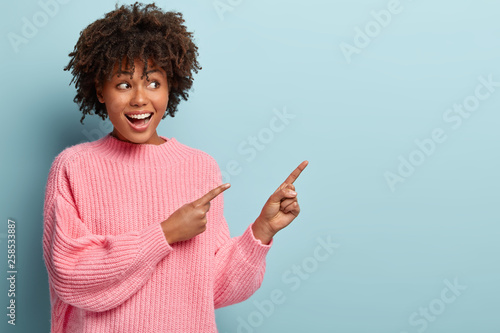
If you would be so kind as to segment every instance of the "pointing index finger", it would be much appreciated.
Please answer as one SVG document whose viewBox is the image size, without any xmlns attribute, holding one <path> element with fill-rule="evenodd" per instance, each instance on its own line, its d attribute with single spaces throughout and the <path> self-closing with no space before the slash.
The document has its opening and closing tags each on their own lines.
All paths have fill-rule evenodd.
<svg viewBox="0 0 500 333">
<path fill-rule="evenodd" d="M 223 184 L 213 189 L 197 200 L 197 203 L 201 204 L 205 204 L 209 202 L 215 198 L 220 194 L 230 187 L 230 184 L 228 183 L 224 184 Z"/>
<path fill-rule="evenodd" d="M 308 165 L 308 161 L 306 160 L 305 160 L 289 175 L 283 184 L 287 183 L 288 184 L 293 184 L 296 179 L 298 178 L 301 173 L 306 167 Z"/>
</svg>

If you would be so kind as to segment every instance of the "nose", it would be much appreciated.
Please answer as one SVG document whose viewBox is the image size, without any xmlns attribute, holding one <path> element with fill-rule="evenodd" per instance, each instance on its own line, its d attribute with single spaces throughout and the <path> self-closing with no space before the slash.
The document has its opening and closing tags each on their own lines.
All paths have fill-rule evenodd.
<svg viewBox="0 0 500 333">
<path fill-rule="evenodd" d="M 147 94 L 143 87 L 136 87 L 138 88 L 134 89 L 132 99 L 131 97 L 130 104 L 133 106 L 142 106 L 147 105 Z"/>
</svg>

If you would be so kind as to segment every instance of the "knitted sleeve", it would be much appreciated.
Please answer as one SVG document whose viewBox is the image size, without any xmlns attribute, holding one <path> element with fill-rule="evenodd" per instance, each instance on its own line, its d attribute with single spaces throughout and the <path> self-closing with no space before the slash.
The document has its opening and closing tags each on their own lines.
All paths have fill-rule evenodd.
<svg viewBox="0 0 500 333">
<path fill-rule="evenodd" d="M 247 300 L 260 286 L 263 280 L 266 266 L 265 257 L 271 246 L 273 241 L 267 245 L 263 244 L 253 236 L 251 224 L 240 237 L 229 238 L 229 231 L 224 217 L 221 222 L 221 233 L 220 238 L 226 238 L 226 242 L 220 247 L 216 253 L 216 273 L 214 295 L 215 308 L 219 308 Z"/>
<path fill-rule="evenodd" d="M 260 287 L 263 280 L 266 266 L 265 258 L 273 242 L 266 245 L 254 237 L 251 224 L 242 235 L 231 238 L 228 226 L 223 214 L 223 193 L 212 201 L 213 210 L 217 212 L 215 216 L 216 224 L 218 228 L 217 232 L 215 262 L 214 298 L 215 308 L 219 308 L 241 302 L 247 299 Z M 216 172 L 221 180 L 220 171 L 217 165 Z M 218 180 L 219 184 L 223 182 Z"/>
<path fill-rule="evenodd" d="M 60 154 L 55 160 L 50 170 L 46 188 L 44 211 L 43 254 L 48 273 L 50 283 L 58 297 L 64 302 L 86 310 L 98 312 L 109 310 L 121 304 L 141 288 L 151 275 L 157 263 L 172 251 L 165 238 L 159 223 L 150 226 L 142 230 L 119 235 L 96 235 L 91 233 L 82 222 L 72 196 L 64 165 L 64 154 Z"/>
</svg>

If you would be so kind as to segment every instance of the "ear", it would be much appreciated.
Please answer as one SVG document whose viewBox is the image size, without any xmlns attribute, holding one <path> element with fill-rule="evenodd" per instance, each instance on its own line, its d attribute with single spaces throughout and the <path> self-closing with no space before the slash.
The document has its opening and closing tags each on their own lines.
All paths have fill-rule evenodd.
<svg viewBox="0 0 500 333">
<path fill-rule="evenodd" d="M 102 92 L 102 84 L 98 82 L 97 83 L 97 79 L 95 83 L 96 94 L 99 101 L 99 102 L 104 104 L 105 103 L 104 98 Z"/>
</svg>

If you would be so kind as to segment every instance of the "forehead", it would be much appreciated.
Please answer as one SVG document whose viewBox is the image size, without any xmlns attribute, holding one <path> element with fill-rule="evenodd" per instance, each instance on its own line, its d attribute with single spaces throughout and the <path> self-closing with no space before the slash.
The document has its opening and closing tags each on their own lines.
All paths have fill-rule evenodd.
<svg viewBox="0 0 500 333">
<path fill-rule="evenodd" d="M 144 70 L 144 62 L 140 59 L 135 59 L 133 63 L 129 63 L 126 58 L 123 58 L 120 64 L 118 61 L 114 64 L 111 75 L 129 74 L 131 75 L 136 72 L 142 75 Z M 154 72 L 159 72 L 164 75 L 166 75 L 165 71 L 160 67 L 159 68 L 151 58 L 147 63 L 147 70 L 145 74 L 150 74 Z"/>
</svg>

